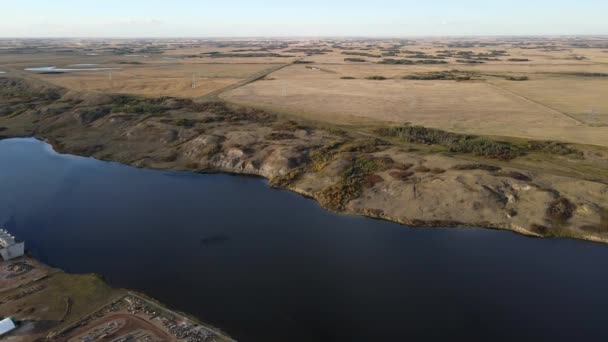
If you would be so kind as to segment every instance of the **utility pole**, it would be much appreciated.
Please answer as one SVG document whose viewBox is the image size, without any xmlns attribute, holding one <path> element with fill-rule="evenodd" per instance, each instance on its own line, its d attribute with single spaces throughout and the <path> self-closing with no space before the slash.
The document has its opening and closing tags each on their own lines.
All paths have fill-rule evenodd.
<svg viewBox="0 0 608 342">
<path fill-rule="evenodd" d="M 193 73 L 192 78 L 192 88 L 195 89 L 196 87 L 196 75 L 197 74 Z"/>
</svg>

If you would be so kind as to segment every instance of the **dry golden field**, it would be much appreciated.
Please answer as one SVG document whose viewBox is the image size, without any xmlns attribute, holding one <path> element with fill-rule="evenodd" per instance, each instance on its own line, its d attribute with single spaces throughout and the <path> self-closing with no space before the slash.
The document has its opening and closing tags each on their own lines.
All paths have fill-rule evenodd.
<svg viewBox="0 0 608 342">
<path fill-rule="evenodd" d="M 212 93 L 227 101 L 259 107 L 341 125 L 410 123 L 464 133 L 554 140 L 595 145 L 608 146 L 608 37 L 537 38 L 369 39 L 326 39 L 266 40 L 262 39 L 188 40 L 6 40 L 0 41 L 0 70 L 19 75 L 58 85 L 72 90 L 152 96 L 203 97 Z M 26 68 L 48 66 L 71 68 L 79 64 L 95 64 L 90 68 L 117 68 L 110 70 L 55 73 L 25 71 Z M 449 73 L 455 70 L 458 75 L 467 75 L 467 79 L 449 80 L 432 79 L 424 80 L 403 78 L 434 73 Z M 383 63 L 387 58 L 409 64 Z M 387 78 L 383 80 L 366 79 L 373 76 Z"/>
<path fill-rule="evenodd" d="M 545 77 L 537 77 L 525 82 L 510 82 L 502 80 L 496 81 L 496 85 L 502 88 L 520 95 L 534 101 L 555 109 L 588 125 L 595 126 L 608 126 L 608 98 L 607 79 L 573 77 L 567 76 L 558 76 L 550 75 Z"/>
<path fill-rule="evenodd" d="M 51 56 L 47 59 L 42 56 L 37 56 L 24 61 L 20 60 L 16 62 L 14 56 L 10 64 L 6 62 L 2 68 L 27 75 L 69 89 L 80 91 L 91 91 L 107 93 L 113 93 L 134 94 L 148 96 L 169 96 L 192 97 L 203 96 L 211 92 L 230 86 L 275 66 L 274 64 L 254 63 L 225 64 L 204 62 L 190 63 L 185 63 L 165 57 L 132 57 L 128 58 L 79 56 L 77 57 Z M 68 72 L 31 72 L 24 70 L 28 68 L 45 67 L 54 66 L 60 69 L 94 69 L 99 68 L 103 70 Z M 0 61 L 10 59 L 5 56 Z"/>
<path fill-rule="evenodd" d="M 340 124 L 359 123 L 372 120 L 423 125 L 457 132 L 554 140 L 608 146 L 608 126 L 594 127 L 604 124 L 608 113 L 608 84 L 606 80 L 567 77 L 559 78 L 552 76 L 521 82 L 507 81 L 497 78 L 461 82 L 453 81 L 436 81 L 404 80 L 399 78 L 409 73 L 424 72 L 424 67 L 394 66 L 381 67 L 376 65 L 366 68 L 359 66 L 332 68 L 328 66 L 318 66 L 334 73 L 306 68 L 300 65 L 294 65 L 269 75 L 270 80 L 259 81 L 225 93 L 222 97 L 230 101 L 288 112 Z M 364 79 L 372 75 L 381 75 L 390 79 L 382 81 Z M 592 102 L 597 122 L 589 122 Z M 345 76 L 357 77 L 357 79 L 340 79 Z"/>
</svg>

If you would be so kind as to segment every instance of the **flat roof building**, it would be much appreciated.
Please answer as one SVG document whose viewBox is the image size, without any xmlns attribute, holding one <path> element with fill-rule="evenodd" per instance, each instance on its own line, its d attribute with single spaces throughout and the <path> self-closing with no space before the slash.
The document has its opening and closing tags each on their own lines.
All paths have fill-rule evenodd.
<svg viewBox="0 0 608 342">
<path fill-rule="evenodd" d="M 3 260 L 10 260 L 24 255 L 24 243 L 16 241 L 14 236 L 13 236 L 4 229 L 0 229 L 0 254 Z"/>
<path fill-rule="evenodd" d="M 0 321 L 0 336 L 1 336 L 15 329 L 17 327 L 11 318 L 6 318 Z"/>
</svg>

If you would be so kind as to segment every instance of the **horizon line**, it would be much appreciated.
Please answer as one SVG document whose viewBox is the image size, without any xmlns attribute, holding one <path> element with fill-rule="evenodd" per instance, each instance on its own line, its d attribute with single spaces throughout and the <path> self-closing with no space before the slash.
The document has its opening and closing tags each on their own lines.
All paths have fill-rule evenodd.
<svg viewBox="0 0 608 342">
<path fill-rule="evenodd" d="M 236 36 L 0 36 L 0 39 L 242 39 L 246 38 L 251 39 L 273 39 L 316 38 L 316 39 L 323 38 L 327 39 L 334 38 L 365 38 L 390 39 L 413 38 L 513 38 L 536 37 L 587 37 L 608 38 L 608 33 L 594 34 L 587 33 L 583 34 L 571 33 L 573 34 L 489 34 L 467 35 L 373 35 L 275 35 L 243 36 L 234 35 Z"/>
</svg>

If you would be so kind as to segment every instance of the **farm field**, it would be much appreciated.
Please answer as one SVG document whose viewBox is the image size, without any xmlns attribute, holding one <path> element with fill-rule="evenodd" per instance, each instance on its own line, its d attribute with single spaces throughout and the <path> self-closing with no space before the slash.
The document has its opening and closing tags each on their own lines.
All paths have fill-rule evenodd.
<svg viewBox="0 0 608 342">
<path fill-rule="evenodd" d="M 169 96 L 192 97 L 203 96 L 209 93 L 229 86 L 244 80 L 274 66 L 273 64 L 250 64 L 188 63 L 178 63 L 158 58 L 152 60 L 142 57 L 137 57 L 127 60 L 121 60 L 98 58 L 49 57 L 49 59 L 39 58 L 7 65 L 5 69 L 12 70 L 16 73 L 28 73 L 28 76 L 65 88 L 78 91 L 109 93 L 132 94 L 147 96 Z M 53 66 L 60 70 L 67 69 L 71 71 L 54 71 L 29 72 L 24 69 L 44 67 Z"/>
<path fill-rule="evenodd" d="M 111 76 L 106 72 L 94 71 L 90 72 L 68 73 L 57 75 L 50 74 L 38 76 L 44 80 L 69 89 L 110 93 L 134 94 L 148 96 L 174 96 L 193 97 L 206 95 L 210 92 L 232 85 L 254 74 L 266 69 L 266 65 L 245 65 L 241 64 L 226 66 L 221 64 L 199 65 L 154 65 L 150 64 L 142 67 L 121 68 L 117 70 L 113 70 Z"/>
<path fill-rule="evenodd" d="M 422 39 L 161 39 L 38 40 L 0 40 L 0 70 L 5 71 L 0 77 L 21 76 L 80 92 L 184 97 L 198 99 L 218 99 L 336 125 L 421 125 L 459 133 L 556 141 L 603 146 L 608 145 L 608 37 L 575 37 L 479 38 Z M 52 66 L 70 71 L 29 70 L 25 69 Z"/>
<path fill-rule="evenodd" d="M 555 109 L 572 117 L 589 126 L 608 126 L 608 102 L 606 98 L 607 91 L 606 86 L 607 79 L 589 77 L 561 76 L 547 75 L 549 76 L 534 78 L 527 82 L 509 82 L 501 80 L 495 83 L 497 86 L 520 95 L 534 101 Z"/>
<path fill-rule="evenodd" d="M 334 68 L 327 67 L 314 71 L 295 64 L 270 75 L 271 79 L 250 84 L 226 93 L 222 97 L 226 100 L 248 105 L 256 105 L 278 111 L 282 111 L 339 124 L 359 124 L 363 122 L 380 121 L 400 124 L 405 123 L 428 126 L 456 132 L 487 135 L 510 136 L 537 139 L 548 139 L 608 146 L 608 127 L 602 127 L 608 112 L 608 100 L 604 99 L 606 80 L 586 79 L 579 82 L 571 77 L 537 77 L 525 82 L 504 81 L 499 79 L 464 81 L 426 80 L 404 80 L 399 78 L 410 73 L 433 72 L 437 70 L 418 68 L 411 71 L 404 67 L 399 68 L 387 67 L 383 70 L 377 67 L 364 70 L 362 66 Z M 390 79 L 380 81 L 365 79 L 366 75 L 379 75 Z M 346 75 L 355 75 L 356 79 L 340 79 Z M 594 118 L 599 121 L 588 122 Z"/>
</svg>

